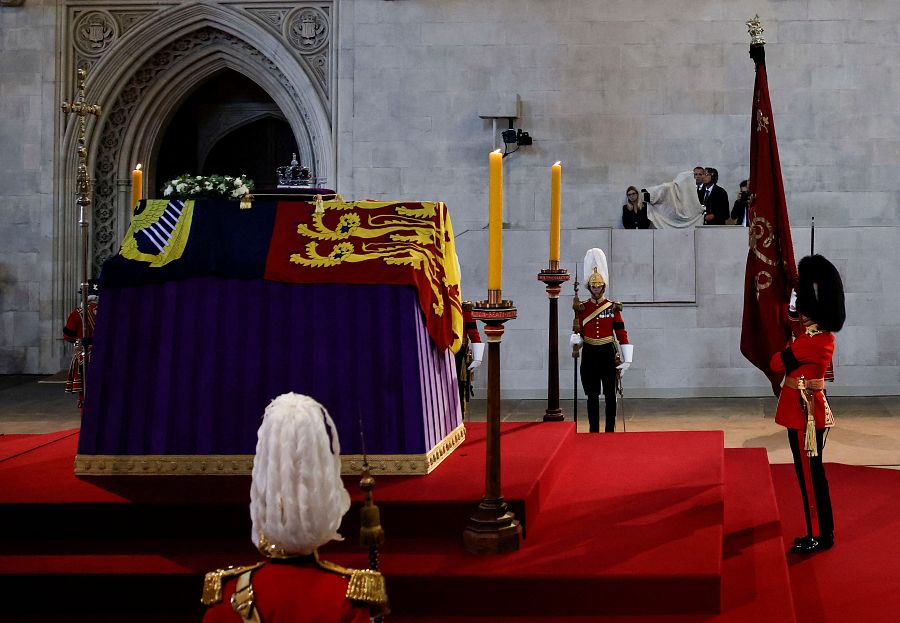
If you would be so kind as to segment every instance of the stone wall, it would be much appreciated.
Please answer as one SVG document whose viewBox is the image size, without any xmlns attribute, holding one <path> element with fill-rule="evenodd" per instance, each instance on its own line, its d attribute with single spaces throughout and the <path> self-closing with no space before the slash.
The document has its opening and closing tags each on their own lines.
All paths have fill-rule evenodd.
<svg viewBox="0 0 900 623">
<path fill-rule="evenodd" d="M 58 371 L 59 360 L 53 360 L 54 345 L 65 319 L 52 317 L 52 267 L 54 226 L 53 177 L 57 119 L 60 113 L 55 90 L 56 2 L 28 0 L 22 7 L 0 7 L 0 331 L 0 373 Z"/>
<path fill-rule="evenodd" d="M 546 295 L 534 276 L 546 264 L 550 164 L 564 161 L 562 260 L 570 269 L 589 246 L 599 245 L 610 254 L 614 296 L 630 301 L 625 318 L 638 350 L 625 384 L 637 395 L 766 394 L 766 383 L 737 353 L 746 231 L 739 228 L 702 228 L 688 232 L 625 232 L 617 229 L 625 187 L 658 184 L 697 164 L 716 166 L 731 197 L 747 172 L 753 70 L 744 21 L 758 12 L 766 28 L 769 81 L 798 258 L 807 252 L 809 216 L 816 216 L 817 249 L 837 262 L 847 280 L 848 325 L 837 341 L 838 392 L 898 393 L 897 240 L 900 233 L 900 194 L 896 182 L 900 159 L 900 4 L 890 0 L 803 0 L 702 2 L 698 0 L 342 0 L 336 5 L 338 42 L 336 111 L 337 189 L 347 197 L 442 199 L 449 204 L 459 239 L 466 297 L 477 298 L 485 291 L 486 160 L 494 142 L 490 122 L 478 117 L 489 102 L 522 100 L 517 126 L 531 133 L 535 143 L 506 159 L 505 291 L 520 309 L 504 340 L 504 389 L 509 395 L 542 397 L 546 380 Z M 27 0 L 21 8 L 0 8 L 0 203 L 3 207 L 0 254 L 0 372 L 54 372 L 60 361 L 56 338 L 62 318 L 55 317 L 51 280 L 53 256 L 70 243 L 54 239 L 59 225 L 53 194 L 58 125 L 56 29 L 60 19 L 54 3 Z M 560 322 L 564 335 L 569 324 L 567 286 Z M 571 387 L 571 370 L 562 374 L 563 387 Z M 564 371 L 571 360 L 563 347 Z"/>
<path fill-rule="evenodd" d="M 546 296 L 534 276 L 546 265 L 550 164 L 560 159 L 564 166 L 562 260 L 571 268 L 589 246 L 601 246 L 610 256 L 614 296 L 640 303 L 627 306 L 626 321 L 637 347 L 636 363 L 625 379 L 634 396 L 767 394 L 767 382 L 738 353 L 747 232 L 741 228 L 699 228 L 682 241 L 672 232 L 618 232 L 625 187 L 658 184 L 697 164 L 718 167 L 721 183 L 733 200 L 739 182 L 748 176 L 750 110 L 754 76 L 745 21 L 758 12 L 766 28 L 768 72 L 788 203 L 799 257 L 807 253 L 810 216 L 816 216 L 817 248 L 842 268 L 847 284 L 848 325 L 838 339 L 836 393 L 899 393 L 896 347 L 900 328 L 893 311 L 899 308 L 896 241 L 900 224 L 900 191 L 896 183 L 900 154 L 900 4 L 888 0 L 856 1 L 705 2 L 453 0 L 356 1 L 341 6 L 339 189 L 347 196 L 441 199 L 449 204 L 459 238 L 466 297 L 485 296 L 486 159 L 493 143 L 490 121 L 478 118 L 486 103 L 521 98 L 522 115 L 515 125 L 530 132 L 535 143 L 504 160 L 506 212 L 504 291 L 518 304 L 519 318 L 509 324 L 504 343 L 503 388 L 510 397 L 543 397 L 546 384 Z M 561 347 L 562 387 L 573 384 L 567 347 Z M 570 318 L 566 296 L 560 324 L 566 338 Z M 678 261 L 652 260 L 663 249 Z"/>
</svg>

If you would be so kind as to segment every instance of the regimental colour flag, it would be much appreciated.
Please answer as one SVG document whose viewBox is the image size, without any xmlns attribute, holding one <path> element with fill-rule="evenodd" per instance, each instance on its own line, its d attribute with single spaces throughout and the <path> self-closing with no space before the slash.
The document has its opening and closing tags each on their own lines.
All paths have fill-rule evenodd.
<svg viewBox="0 0 900 623">
<path fill-rule="evenodd" d="M 749 250 L 746 263 L 742 330 L 740 348 L 743 355 L 766 375 L 770 382 L 774 393 L 778 395 L 783 375 L 773 372 L 769 367 L 770 358 L 789 344 L 791 337 L 786 310 L 791 290 L 796 284 L 797 274 L 768 86 L 763 45 L 753 45 L 750 52 L 756 64 L 756 72 L 751 119 L 750 164 Z"/>
</svg>

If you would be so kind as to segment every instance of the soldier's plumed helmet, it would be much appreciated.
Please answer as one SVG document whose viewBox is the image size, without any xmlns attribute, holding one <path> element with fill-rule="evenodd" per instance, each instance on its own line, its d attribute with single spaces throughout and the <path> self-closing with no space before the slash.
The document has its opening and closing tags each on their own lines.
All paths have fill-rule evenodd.
<svg viewBox="0 0 900 623">
<path fill-rule="evenodd" d="M 831 262 L 821 255 L 812 255 L 802 258 L 798 266 L 798 278 L 796 307 L 798 311 L 815 322 L 820 329 L 833 332 L 840 331 L 845 321 L 846 315 L 843 284 L 839 272 Z"/>
<path fill-rule="evenodd" d="M 277 397 L 267 406 L 259 432 L 252 472 L 251 497 L 252 542 L 264 553 L 271 556 L 307 554 L 331 540 L 343 540 L 337 532 L 343 516 L 350 507 L 349 495 L 341 479 L 340 449 L 336 426 L 323 406 L 308 396 L 289 393 Z"/>
</svg>

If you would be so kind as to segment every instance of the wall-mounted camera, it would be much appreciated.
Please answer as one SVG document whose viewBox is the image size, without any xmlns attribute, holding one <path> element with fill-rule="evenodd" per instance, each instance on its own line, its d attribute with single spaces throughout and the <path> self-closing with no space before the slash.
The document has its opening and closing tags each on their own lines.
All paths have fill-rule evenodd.
<svg viewBox="0 0 900 623">
<path fill-rule="evenodd" d="M 518 129 L 512 128 L 502 131 L 501 136 L 504 143 L 504 157 L 516 152 L 522 146 L 528 146 L 532 145 L 532 139 L 528 132 Z"/>
</svg>

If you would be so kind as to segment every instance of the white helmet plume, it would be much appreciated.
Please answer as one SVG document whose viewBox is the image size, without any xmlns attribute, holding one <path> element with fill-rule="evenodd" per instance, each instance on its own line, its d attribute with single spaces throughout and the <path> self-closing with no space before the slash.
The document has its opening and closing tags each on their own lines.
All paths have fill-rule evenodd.
<svg viewBox="0 0 900 623">
<path fill-rule="evenodd" d="M 586 253 L 584 260 L 584 278 L 586 284 L 590 282 L 590 278 L 594 268 L 596 267 L 598 272 L 606 285 L 606 291 L 609 292 L 609 276 L 606 256 L 602 250 L 598 248 L 591 248 Z"/>
<path fill-rule="evenodd" d="M 337 532 L 343 516 L 350 507 L 350 497 L 341 479 L 340 447 L 334 422 L 323 406 L 308 396 L 290 393 L 276 397 L 267 407 L 259 430 L 252 475 L 250 508 L 252 524 L 252 542 L 264 553 L 275 555 L 310 554 L 314 549 L 332 540 L 343 540 Z"/>
</svg>

